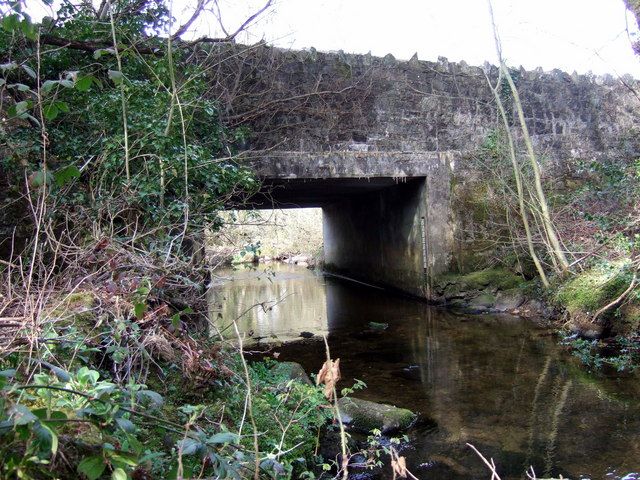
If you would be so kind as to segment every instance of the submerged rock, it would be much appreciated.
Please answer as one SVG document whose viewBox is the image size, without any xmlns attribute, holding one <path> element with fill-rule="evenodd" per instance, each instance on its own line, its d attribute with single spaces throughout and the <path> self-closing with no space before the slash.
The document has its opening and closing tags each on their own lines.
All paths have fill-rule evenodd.
<svg viewBox="0 0 640 480">
<path fill-rule="evenodd" d="M 309 385 L 313 385 L 309 377 L 303 367 L 299 363 L 295 362 L 279 362 L 272 367 L 272 371 L 277 374 L 283 375 L 289 380 L 295 380 Z"/>
<path fill-rule="evenodd" d="M 385 434 L 405 430 L 411 426 L 415 421 L 417 417 L 412 411 L 390 405 L 349 397 L 343 397 L 338 401 L 338 405 L 343 423 L 353 429 L 361 432 L 368 433 L 374 429 L 378 429 Z"/>
</svg>

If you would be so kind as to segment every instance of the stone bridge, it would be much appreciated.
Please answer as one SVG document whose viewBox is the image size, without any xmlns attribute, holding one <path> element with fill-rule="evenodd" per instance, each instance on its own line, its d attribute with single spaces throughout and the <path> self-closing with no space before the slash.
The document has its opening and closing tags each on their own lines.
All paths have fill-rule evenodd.
<svg viewBox="0 0 640 480">
<path fill-rule="evenodd" d="M 474 174 L 470 165 L 482 160 L 483 148 L 499 126 L 494 99 L 486 79 L 497 79 L 496 67 L 470 67 L 463 63 L 419 61 L 415 56 L 409 62 L 396 61 L 392 56 L 380 57 L 311 51 L 285 51 L 261 45 L 234 52 L 232 69 L 241 69 L 243 78 L 236 76 L 236 88 L 244 93 L 227 103 L 227 117 L 238 125 L 248 126 L 252 133 L 239 162 L 255 170 L 263 182 L 263 189 L 242 207 L 269 208 L 322 207 L 326 268 L 428 299 L 432 278 L 452 268 L 452 259 L 462 234 L 460 223 L 465 213 L 453 209 L 457 184 Z M 630 78 L 594 77 L 561 72 L 525 71 L 521 69 L 512 71 L 522 100 L 527 123 L 545 172 L 552 176 L 567 171 L 572 160 L 599 161 L 640 155 L 638 136 L 639 102 L 635 95 L 636 82 Z M 507 89 L 500 90 L 513 125 L 517 123 L 514 105 Z"/>
</svg>

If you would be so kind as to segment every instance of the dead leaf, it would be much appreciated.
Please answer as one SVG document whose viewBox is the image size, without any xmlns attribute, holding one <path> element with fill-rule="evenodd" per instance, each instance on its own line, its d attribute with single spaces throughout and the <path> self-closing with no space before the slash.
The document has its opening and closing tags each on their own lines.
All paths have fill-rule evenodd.
<svg viewBox="0 0 640 480">
<path fill-rule="evenodd" d="M 328 359 L 323 365 L 317 376 L 316 382 L 317 386 L 324 382 L 324 395 L 328 400 L 332 400 L 336 384 L 341 378 L 340 368 L 339 367 L 340 359 L 336 359 L 335 361 Z"/>
<path fill-rule="evenodd" d="M 396 475 L 401 478 L 407 478 L 406 458 L 402 456 L 397 456 L 396 459 L 391 459 L 391 464 L 393 471 L 394 479 Z"/>
</svg>

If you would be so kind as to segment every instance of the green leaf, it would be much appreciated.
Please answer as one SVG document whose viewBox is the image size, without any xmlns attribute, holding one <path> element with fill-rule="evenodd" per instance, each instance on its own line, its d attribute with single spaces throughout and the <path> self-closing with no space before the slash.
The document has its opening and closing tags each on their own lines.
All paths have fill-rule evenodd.
<svg viewBox="0 0 640 480">
<path fill-rule="evenodd" d="M 118 85 L 122 82 L 124 77 L 123 76 L 122 72 L 115 70 L 109 70 L 108 72 L 108 76 L 114 83 L 114 84 Z"/>
<path fill-rule="evenodd" d="M 146 310 L 146 303 L 140 302 L 141 303 L 136 303 L 134 306 L 134 312 L 135 316 L 138 320 L 142 319 Z"/>
<path fill-rule="evenodd" d="M 67 113 L 70 111 L 69 107 L 67 103 L 62 101 L 56 101 L 55 104 L 57 108 L 58 108 L 60 112 Z"/>
<path fill-rule="evenodd" d="M 9 32 L 13 32 L 19 27 L 20 23 L 19 15 L 17 14 L 6 15 L 2 20 L 2 26 L 5 31 Z"/>
<path fill-rule="evenodd" d="M 74 179 L 80 177 L 81 173 L 79 169 L 74 165 L 70 165 L 60 168 L 53 174 L 55 182 L 58 187 L 62 187 Z"/>
<path fill-rule="evenodd" d="M 10 62 L 6 63 L 0 64 L 0 70 L 3 72 L 9 71 L 14 69 L 18 67 L 17 63 L 13 62 Z"/>
<path fill-rule="evenodd" d="M 127 475 L 123 469 L 121 468 L 117 468 L 112 472 L 111 479 L 114 480 L 127 480 Z"/>
<path fill-rule="evenodd" d="M 135 467 L 138 466 L 137 455 L 129 452 L 119 451 L 115 451 L 108 454 L 112 462 L 117 464 Z"/>
<path fill-rule="evenodd" d="M 76 80 L 75 85 L 76 89 L 81 92 L 84 92 L 89 90 L 94 80 L 94 77 L 90 76 L 86 76 L 80 78 Z"/>
<path fill-rule="evenodd" d="M 163 406 L 164 400 L 162 396 L 156 392 L 149 390 L 141 390 L 136 392 L 136 396 L 139 401 L 146 399 L 150 400 L 157 409 Z"/>
<path fill-rule="evenodd" d="M 74 83 L 70 80 L 66 79 L 65 79 L 57 81 L 59 84 L 67 88 L 72 88 L 74 87 Z"/>
<path fill-rule="evenodd" d="M 23 63 L 22 68 L 32 79 L 36 79 L 37 77 L 36 73 L 32 68 L 25 64 L 24 65 Z"/>
<path fill-rule="evenodd" d="M 26 405 L 16 404 L 8 411 L 13 420 L 14 425 L 25 425 L 33 422 L 37 420 L 37 416 L 32 413 Z"/>
<path fill-rule="evenodd" d="M 0 371 L 0 377 L 9 378 L 13 378 L 16 374 L 17 370 L 15 369 L 6 369 L 8 370 L 4 370 Z"/>
<path fill-rule="evenodd" d="M 49 443 L 50 452 L 54 455 L 57 453 L 59 441 L 58 442 L 58 437 L 54 430 L 44 423 L 40 423 L 39 427 L 44 434 L 47 438 L 46 439 Z"/>
<path fill-rule="evenodd" d="M 119 427 L 124 431 L 128 433 L 134 432 L 135 430 L 135 426 L 130 420 L 120 417 L 121 418 L 116 418 L 116 422 Z"/>
<path fill-rule="evenodd" d="M 51 80 L 47 80 L 43 83 L 41 88 L 43 92 L 48 93 L 58 84 L 58 81 Z"/>
<path fill-rule="evenodd" d="M 202 445 L 199 441 L 189 438 L 185 438 L 177 442 L 177 446 L 181 451 L 183 455 L 191 455 L 195 454 Z"/>
<path fill-rule="evenodd" d="M 99 377 L 99 372 L 95 371 L 96 370 L 91 370 L 86 367 L 82 367 L 78 370 L 77 375 L 78 380 L 82 383 L 87 383 L 94 384 L 98 381 Z"/>
<path fill-rule="evenodd" d="M 52 372 L 60 381 L 67 382 L 71 380 L 71 377 L 67 371 L 61 368 L 44 361 L 40 362 L 52 371 Z M 57 184 L 58 182 L 56 176 L 57 172 L 54 174 L 54 178 Z"/>
<path fill-rule="evenodd" d="M 230 432 L 220 432 L 210 437 L 207 441 L 208 443 L 217 444 L 221 444 L 228 443 L 235 444 L 239 443 L 239 437 L 237 434 Z"/>
<path fill-rule="evenodd" d="M 104 49 L 99 49 L 95 51 L 94 52 L 93 57 L 94 55 L 94 59 L 98 59 L 104 54 L 115 54 L 115 50 L 112 48 L 108 48 Z"/>
<path fill-rule="evenodd" d="M 99 478 L 104 471 L 106 466 L 103 457 L 98 455 L 95 455 L 84 459 L 80 462 L 77 468 L 78 472 L 83 474 L 90 480 L 95 480 Z"/>
<path fill-rule="evenodd" d="M 28 110 L 29 106 L 29 102 L 27 101 L 21 101 L 17 103 L 16 103 L 15 107 L 16 111 L 16 115 L 18 116 L 24 113 Z"/>
<path fill-rule="evenodd" d="M 8 85 L 8 88 L 17 88 L 18 90 L 23 92 L 31 90 L 29 86 L 21 83 L 14 83 L 16 84 L 12 84 Z"/>
<path fill-rule="evenodd" d="M 52 104 L 45 105 L 43 109 L 43 113 L 46 120 L 51 121 L 55 120 L 60 112 L 60 111 L 57 106 L 56 103 L 50 103 Z"/>
</svg>

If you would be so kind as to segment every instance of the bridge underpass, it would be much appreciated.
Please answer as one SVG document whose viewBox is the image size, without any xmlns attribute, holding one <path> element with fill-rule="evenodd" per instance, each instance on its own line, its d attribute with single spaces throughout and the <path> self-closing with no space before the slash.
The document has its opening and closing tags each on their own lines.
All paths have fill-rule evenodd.
<svg viewBox="0 0 640 480">
<path fill-rule="evenodd" d="M 339 152 L 338 156 L 287 153 L 274 158 L 252 159 L 250 165 L 262 179 L 262 190 L 242 204 L 243 209 L 303 208 L 322 207 L 325 266 L 327 270 L 372 283 L 393 288 L 418 296 L 428 298 L 430 294 L 430 279 L 448 269 L 452 239 L 449 206 L 450 172 L 452 155 L 429 152 L 418 158 L 415 154 L 408 158 L 401 154 L 390 158 L 387 151 L 384 161 L 374 155 Z"/>
</svg>

